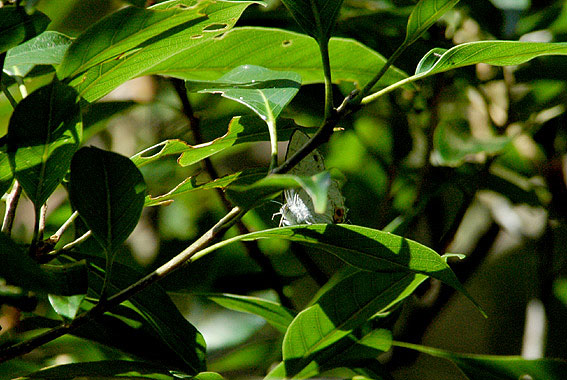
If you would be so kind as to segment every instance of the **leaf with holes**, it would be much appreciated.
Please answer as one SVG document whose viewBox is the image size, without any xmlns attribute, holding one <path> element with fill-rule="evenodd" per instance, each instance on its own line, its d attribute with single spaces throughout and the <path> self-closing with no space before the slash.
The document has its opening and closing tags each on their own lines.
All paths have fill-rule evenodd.
<svg viewBox="0 0 567 380">
<path fill-rule="evenodd" d="M 236 68 L 215 81 L 186 81 L 186 87 L 189 92 L 210 93 L 219 93 L 224 97 L 240 102 L 254 111 L 263 121 L 275 120 L 283 109 L 297 93 L 301 85 L 301 77 L 294 72 L 274 71 L 259 66 L 249 65 L 244 65 Z"/>
<path fill-rule="evenodd" d="M 136 226 L 144 204 L 146 186 L 142 175 L 136 167 L 128 158 L 115 153 L 106 151 L 93 147 L 83 147 L 75 154 L 71 163 L 71 170 L 69 186 L 69 195 L 72 204 L 96 239 L 108 254 L 112 254 L 116 249 L 130 234 Z"/>
<path fill-rule="evenodd" d="M 200 50 L 199 46 L 230 29 L 249 5 L 258 2 L 246 1 L 231 2 L 208 0 L 195 1 L 191 0 L 175 0 L 161 3 L 147 9 L 127 7 L 104 18 L 80 35 L 69 48 L 63 61 L 58 70 L 58 78 L 68 78 L 72 86 L 88 101 L 94 101 L 126 81 L 144 74 L 148 69 L 181 52 L 195 48 Z"/>
<path fill-rule="evenodd" d="M 81 142 L 82 126 L 79 106 L 76 91 L 72 88 L 55 80 L 55 81 L 33 92 L 18 104 L 10 120 L 7 135 L 7 150 L 14 176 L 20 183 L 28 196 L 38 209 L 43 204 L 59 184 L 67 172 L 73 155 Z"/>
</svg>

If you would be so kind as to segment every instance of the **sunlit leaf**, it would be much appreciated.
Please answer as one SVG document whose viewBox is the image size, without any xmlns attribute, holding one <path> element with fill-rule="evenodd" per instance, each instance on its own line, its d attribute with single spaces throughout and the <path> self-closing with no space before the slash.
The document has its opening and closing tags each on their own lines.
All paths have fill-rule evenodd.
<svg viewBox="0 0 567 380">
<path fill-rule="evenodd" d="M 19 103 L 11 117 L 8 129 L 7 139 L 8 153 L 13 173 L 37 209 L 43 204 L 59 184 L 67 172 L 73 155 L 81 140 L 82 129 L 77 94 L 72 88 L 57 81 L 53 82 L 33 92 Z"/>
<path fill-rule="evenodd" d="M 38 36 L 20 45 L 13 48 L 8 51 L 4 65 L 4 71 L 10 75 L 17 75 L 24 76 L 36 65 L 56 65 L 61 63 L 64 55 L 72 40 L 67 36 L 58 32 L 52 31 L 46 31 Z"/>
<path fill-rule="evenodd" d="M 13 174 L 11 169 L 9 160 L 8 156 L 6 152 L 0 151 L 0 194 L 4 194 L 10 187 L 13 181 Z"/>
<path fill-rule="evenodd" d="M 285 332 L 287 328 L 292 321 L 294 316 L 291 311 L 275 302 L 256 297 L 245 296 L 230 294 L 205 294 L 206 297 L 224 307 L 233 310 L 254 314 L 263 318 L 270 324 L 280 331 Z"/>
<path fill-rule="evenodd" d="M 49 298 L 50 303 L 57 314 L 71 321 L 77 314 L 80 308 L 81 304 L 85 297 L 85 294 L 70 296 L 62 296 L 50 294 L 48 298 Z"/>
<path fill-rule="evenodd" d="M 0 54 L 11 48 L 32 38 L 39 34 L 46 28 L 50 21 L 48 17 L 44 14 L 36 11 L 32 15 L 28 15 L 22 7 L 15 7 L 5 6 L 0 9 Z"/>
<path fill-rule="evenodd" d="M 92 231 L 95 238 L 108 254 L 112 254 L 121 243 L 130 235 L 137 223 L 143 208 L 146 188 L 142 175 L 137 168 L 128 158 L 115 153 L 106 151 L 93 147 L 85 147 L 76 152 L 71 163 L 71 172 L 69 186 L 69 195 L 72 203 L 87 226 Z"/>
<path fill-rule="evenodd" d="M 185 81 L 188 92 L 211 93 L 219 93 L 224 97 L 234 100 L 250 108 L 265 121 L 276 119 L 284 108 L 297 93 L 301 85 L 301 79 L 299 75 L 293 72 L 273 71 L 259 66 L 249 65 L 245 65 L 235 68 L 215 81 Z"/>
<path fill-rule="evenodd" d="M 238 236 L 218 243 L 197 253 L 192 259 L 193 261 L 219 248 L 235 242 L 270 238 L 287 240 L 296 242 L 313 247 L 332 254 L 354 267 L 367 271 L 388 272 L 409 272 L 426 275 L 440 280 L 461 292 L 477 305 L 441 256 L 431 249 L 417 242 L 389 233 L 361 226 L 341 224 L 314 224 L 312 225 L 301 225 L 270 229 Z"/>
</svg>

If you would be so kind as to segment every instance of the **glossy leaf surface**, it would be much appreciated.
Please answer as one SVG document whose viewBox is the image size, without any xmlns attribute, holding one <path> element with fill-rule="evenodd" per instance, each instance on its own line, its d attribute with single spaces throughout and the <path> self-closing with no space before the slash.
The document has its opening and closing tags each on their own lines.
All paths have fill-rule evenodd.
<svg viewBox="0 0 567 380">
<path fill-rule="evenodd" d="M 477 304 L 460 283 L 443 258 L 431 249 L 417 242 L 392 234 L 361 226 L 341 224 L 314 224 L 312 225 L 301 225 L 270 229 L 238 236 L 216 244 L 203 250 L 191 259 L 195 260 L 220 247 L 242 240 L 255 240 L 269 238 L 288 240 L 314 247 L 332 254 L 354 267 L 367 271 L 388 272 L 409 272 L 426 275 L 440 280 L 466 295 L 473 303 Z"/>
<path fill-rule="evenodd" d="M 28 196 L 37 208 L 43 204 L 59 184 L 68 170 L 72 157 L 81 141 L 82 126 L 77 94 L 72 88 L 57 81 L 55 81 L 31 93 L 18 104 L 10 120 L 7 137 L 8 143 L 8 153 L 13 172 Z"/>
<path fill-rule="evenodd" d="M 72 203 L 96 239 L 108 254 L 112 254 L 121 243 L 130 235 L 137 223 L 143 208 L 146 188 L 142 175 L 136 167 L 128 158 L 115 153 L 92 147 L 85 147 L 76 152 L 71 163 L 71 172 L 69 186 L 69 194 Z"/>
<path fill-rule="evenodd" d="M 299 75 L 293 72 L 275 71 L 258 66 L 250 65 L 245 65 L 235 68 L 215 81 L 186 81 L 186 87 L 189 92 L 210 93 L 219 93 L 224 97 L 241 103 L 253 110 L 264 121 L 276 119 L 285 106 L 291 101 L 298 91 L 301 85 L 301 79 Z"/>
</svg>

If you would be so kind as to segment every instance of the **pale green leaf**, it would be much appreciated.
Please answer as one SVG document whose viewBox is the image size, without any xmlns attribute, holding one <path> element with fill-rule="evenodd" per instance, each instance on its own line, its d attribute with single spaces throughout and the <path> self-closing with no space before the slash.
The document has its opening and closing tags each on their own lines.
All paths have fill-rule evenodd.
<svg viewBox="0 0 567 380">
<path fill-rule="evenodd" d="M 301 79 L 299 75 L 293 72 L 275 71 L 258 66 L 250 65 L 243 65 L 232 70 L 217 80 L 209 81 L 186 81 L 186 87 L 189 92 L 210 93 L 219 93 L 224 97 L 241 103 L 253 110 L 263 121 L 275 120 L 283 109 L 297 93 L 301 85 Z"/>
<path fill-rule="evenodd" d="M 205 294 L 204 296 L 222 306 L 232 310 L 249 313 L 262 317 L 271 325 L 281 332 L 285 332 L 287 328 L 292 321 L 294 317 L 293 313 L 289 310 L 281 305 L 275 302 L 256 297 L 244 296 L 232 294 Z"/>
<path fill-rule="evenodd" d="M 82 302 L 87 294 L 83 294 L 71 296 L 62 296 L 51 294 L 48 296 L 50 303 L 57 314 L 63 317 L 68 320 L 73 320 L 80 308 Z"/>
</svg>

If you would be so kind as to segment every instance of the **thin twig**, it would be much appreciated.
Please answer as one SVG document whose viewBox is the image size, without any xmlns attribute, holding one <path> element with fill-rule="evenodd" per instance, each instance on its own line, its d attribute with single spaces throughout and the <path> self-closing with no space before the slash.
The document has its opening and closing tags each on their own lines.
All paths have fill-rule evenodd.
<svg viewBox="0 0 567 380">
<path fill-rule="evenodd" d="M 12 189 L 11 193 L 8 195 L 6 203 L 6 210 L 1 231 L 5 234 L 9 236 L 11 233 L 15 216 L 16 210 L 21 194 L 22 190 L 21 186 L 17 180 L 15 180 Z"/>
<path fill-rule="evenodd" d="M 68 219 L 66 222 L 64 222 L 55 234 L 51 235 L 50 240 L 53 244 L 54 244 L 58 243 L 61 237 L 64 233 L 78 216 L 79 215 L 78 211 L 75 211 Z"/>
<path fill-rule="evenodd" d="M 69 250 L 80 244 L 86 240 L 92 235 L 92 231 L 90 230 L 89 230 L 81 236 L 73 241 L 65 245 L 60 249 L 63 250 Z"/>
<path fill-rule="evenodd" d="M 38 231 L 38 241 L 43 239 L 45 228 L 47 212 L 48 204 L 47 206 L 47 201 L 43 204 L 40 209 Z"/>
<path fill-rule="evenodd" d="M 245 211 L 235 206 L 227 215 L 220 220 L 210 229 L 191 245 L 165 264 L 127 288 L 107 298 L 104 303 L 99 303 L 93 308 L 76 317 L 73 321 L 61 325 L 36 336 L 28 340 L 8 347 L 0 351 L 0 363 L 4 362 L 27 353 L 40 346 L 77 329 L 127 300 L 139 292 L 175 271 L 185 264 L 192 257 L 198 252 L 210 244 L 233 225 L 239 219 L 244 215 Z"/>
</svg>

